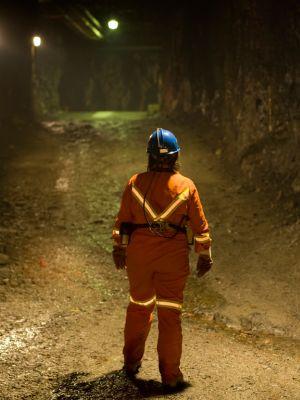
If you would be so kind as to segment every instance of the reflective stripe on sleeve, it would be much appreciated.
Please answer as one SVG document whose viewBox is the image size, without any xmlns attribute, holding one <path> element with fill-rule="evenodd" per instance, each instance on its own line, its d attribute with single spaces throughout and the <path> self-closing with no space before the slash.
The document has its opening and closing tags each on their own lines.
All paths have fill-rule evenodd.
<svg viewBox="0 0 300 400">
<path fill-rule="evenodd" d="M 131 303 L 146 307 L 155 303 L 156 299 L 156 296 L 155 296 L 148 300 L 144 301 L 138 301 L 133 299 L 131 295 L 130 297 L 130 301 Z"/>
<path fill-rule="evenodd" d="M 182 304 L 180 303 L 175 302 L 167 300 L 156 300 L 156 305 L 159 307 L 163 307 L 175 309 L 180 310 L 182 309 Z"/>
<path fill-rule="evenodd" d="M 195 235 L 194 239 L 196 243 L 205 244 L 209 244 L 211 243 L 211 239 L 209 233 L 210 232 L 207 232 L 203 233 L 199 235 Z"/>
<path fill-rule="evenodd" d="M 119 244 L 120 240 L 120 233 L 118 229 L 113 229 L 112 233 L 112 237 L 111 237 L 113 240 L 114 244 Z"/>
</svg>

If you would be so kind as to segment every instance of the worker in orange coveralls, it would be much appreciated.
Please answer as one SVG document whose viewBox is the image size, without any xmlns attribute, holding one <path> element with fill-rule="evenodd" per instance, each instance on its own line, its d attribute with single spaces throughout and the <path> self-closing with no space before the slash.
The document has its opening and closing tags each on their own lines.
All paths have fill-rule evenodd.
<svg viewBox="0 0 300 400">
<path fill-rule="evenodd" d="M 189 246 L 188 231 L 194 235 L 195 250 L 199 255 L 197 266 L 198 277 L 204 275 L 212 266 L 210 247 L 211 243 L 208 226 L 197 190 L 192 180 L 178 173 L 178 154 L 180 149 L 176 137 L 168 130 L 157 128 L 150 137 L 147 150 L 149 158 L 147 171 L 133 176 L 129 181 L 125 189 L 113 232 L 114 246 L 112 255 L 117 269 L 127 269 L 130 288 L 130 301 L 127 311 L 125 328 L 124 369 L 128 376 L 134 377 L 140 368 L 146 341 L 150 329 L 155 304 L 157 308 L 159 334 L 157 347 L 159 360 L 159 367 L 163 385 L 167 388 L 176 389 L 184 384 L 180 366 L 182 347 L 181 314 L 183 299 L 183 292 L 189 271 Z"/>
</svg>

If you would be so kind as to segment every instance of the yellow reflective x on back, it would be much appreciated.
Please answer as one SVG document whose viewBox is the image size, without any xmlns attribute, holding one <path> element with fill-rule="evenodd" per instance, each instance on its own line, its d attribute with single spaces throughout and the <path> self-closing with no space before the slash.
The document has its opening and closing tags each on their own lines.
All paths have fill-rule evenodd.
<svg viewBox="0 0 300 400">
<path fill-rule="evenodd" d="M 154 222 L 155 221 L 164 220 L 168 217 L 183 203 L 188 199 L 189 195 L 189 188 L 187 188 L 175 197 L 175 198 L 166 208 L 162 213 L 158 214 L 156 213 L 147 200 L 144 200 L 144 196 L 141 193 L 136 187 L 137 186 L 133 185 L 132 190 L 133 194 L 142 207 L 144 206 L 146 211 L 150 215 Z"/>
<path fill-rule="evenodd" d="M 135 197 L 138 201 L 142 207 L 145 207 L 145 209 L 151 217 L 155 220 L 157 216 L 157 214 L 150 205 L 147 200 L 144 199 L 144 197 L 137 188 L 133 185 L 132 187 L 132 191 Z"/>
<path fill-rule="evenodd" d="M 163 219 L 167 218 L 169 216 L 184 202 L 188 199 L 189 193 L 189 188 L 186 188 L 185 190 L 175 197 L 175 198 L 165 210 L 159 215 L 158 219 L 162 220 Z"/>
</svg>

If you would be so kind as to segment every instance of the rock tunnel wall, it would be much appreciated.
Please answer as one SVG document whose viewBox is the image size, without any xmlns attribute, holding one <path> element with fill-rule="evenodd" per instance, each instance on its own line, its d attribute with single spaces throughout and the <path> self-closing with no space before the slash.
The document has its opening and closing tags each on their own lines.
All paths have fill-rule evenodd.
<svg viewBox="0 0 300 400">
<path fill-rule="evenodd" d="M 168 53 L 164 69 L 162 106 L 165 113 L 176 115 L 194 115 L 205 119 L 211 125 L 215 127 L 215 141 L 220 140 L 219 146 L 231 160 L 238 160 L 243 171 L 249 179 L 259 181 L 263 187 L 273 184 L 278 185 L 278 198 L 288 194 L 300 195 L 300 163 L 299 159 L 300 127 L 300 44 L 300 5 L 298 1 L 290 0 L 283 2 L 268 0 L 234 0 L 222 1 L 215 0 L 197 9 L 190 6 L 181 9 L 176 16 L 169 21 L 170 34 L 166 48 Z"/>
<path fill-rule="evenodd" d="M 98 47 L 93 44 L 86 58 L 82 58 L 81 53 L 76 51 L 69 53 L 66 63 L 61 82 L 61 103 L 63 108 L 77 110 L 146 110 L 148 104 L 154 103 L 158 103 L 158 92 L 159 66 L 158 55 L 156 51 L 123 49 L 109 49 L 99 43 Z M 77 63 L 73 61 L 77 59 Z"/>
<path fill-rule="evenodd" d="M 91 41 L 82 37 L 60 24 L 44 21 L 43 26 L 47 41 L 44 46 L 37 51 L 36 62 L 35 96 L 37 113 L 40 117 L 50 115 L 60 110 L 71 111 L 126 110 L 146 110 L 149 104 L 158 103 L 158 93 L 160 68 L 159 57 L 159 49 L 145 46 L 118 46 L 100 41 Z"/>
<path fill-rule="evenodd" d="M 31 0 L 26 1 L 26 5 L 22 2 L 11 2 L 3 0 L 0 4 L 0 95 L 0 124 L 4 124 L 13 122 L 17 123 L 23 120 L 28 120 L 32 118 L 31 86 L 31 37 L 35 23 L 37 8 L 37 1 Z"/>
</svg>

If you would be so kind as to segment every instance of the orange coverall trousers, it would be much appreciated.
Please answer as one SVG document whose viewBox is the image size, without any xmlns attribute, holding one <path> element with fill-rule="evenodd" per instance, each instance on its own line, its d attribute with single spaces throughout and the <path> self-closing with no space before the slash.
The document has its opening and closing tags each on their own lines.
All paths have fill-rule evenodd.
<svg viewBox="0 0 300 400">
<path fill-rule="evenodd" d="M 182 376 L 179 367 L 180 363 L 182 344 L 181 321 L 181 308 L 183 300 L 183 291 L 189 271 L 187 242 L 184 234 L 178 234 L 176 239 L 169 240 L 155 236 L 143 229 L 135 232 L 131 242 L 127 248 L 127 270 L 130 288 L 131 301 L 127 310 L 125 329 L 125 341 L 124 352 L 125 364 L 130 367 L 135 365 L 142 359 L 146 340 L 150 329 L 155 304 L 157 305 L 158 325 L 159 330 L 158 343 L 159 367 L 163 382 L 171 382 Z"/>
</svg>

